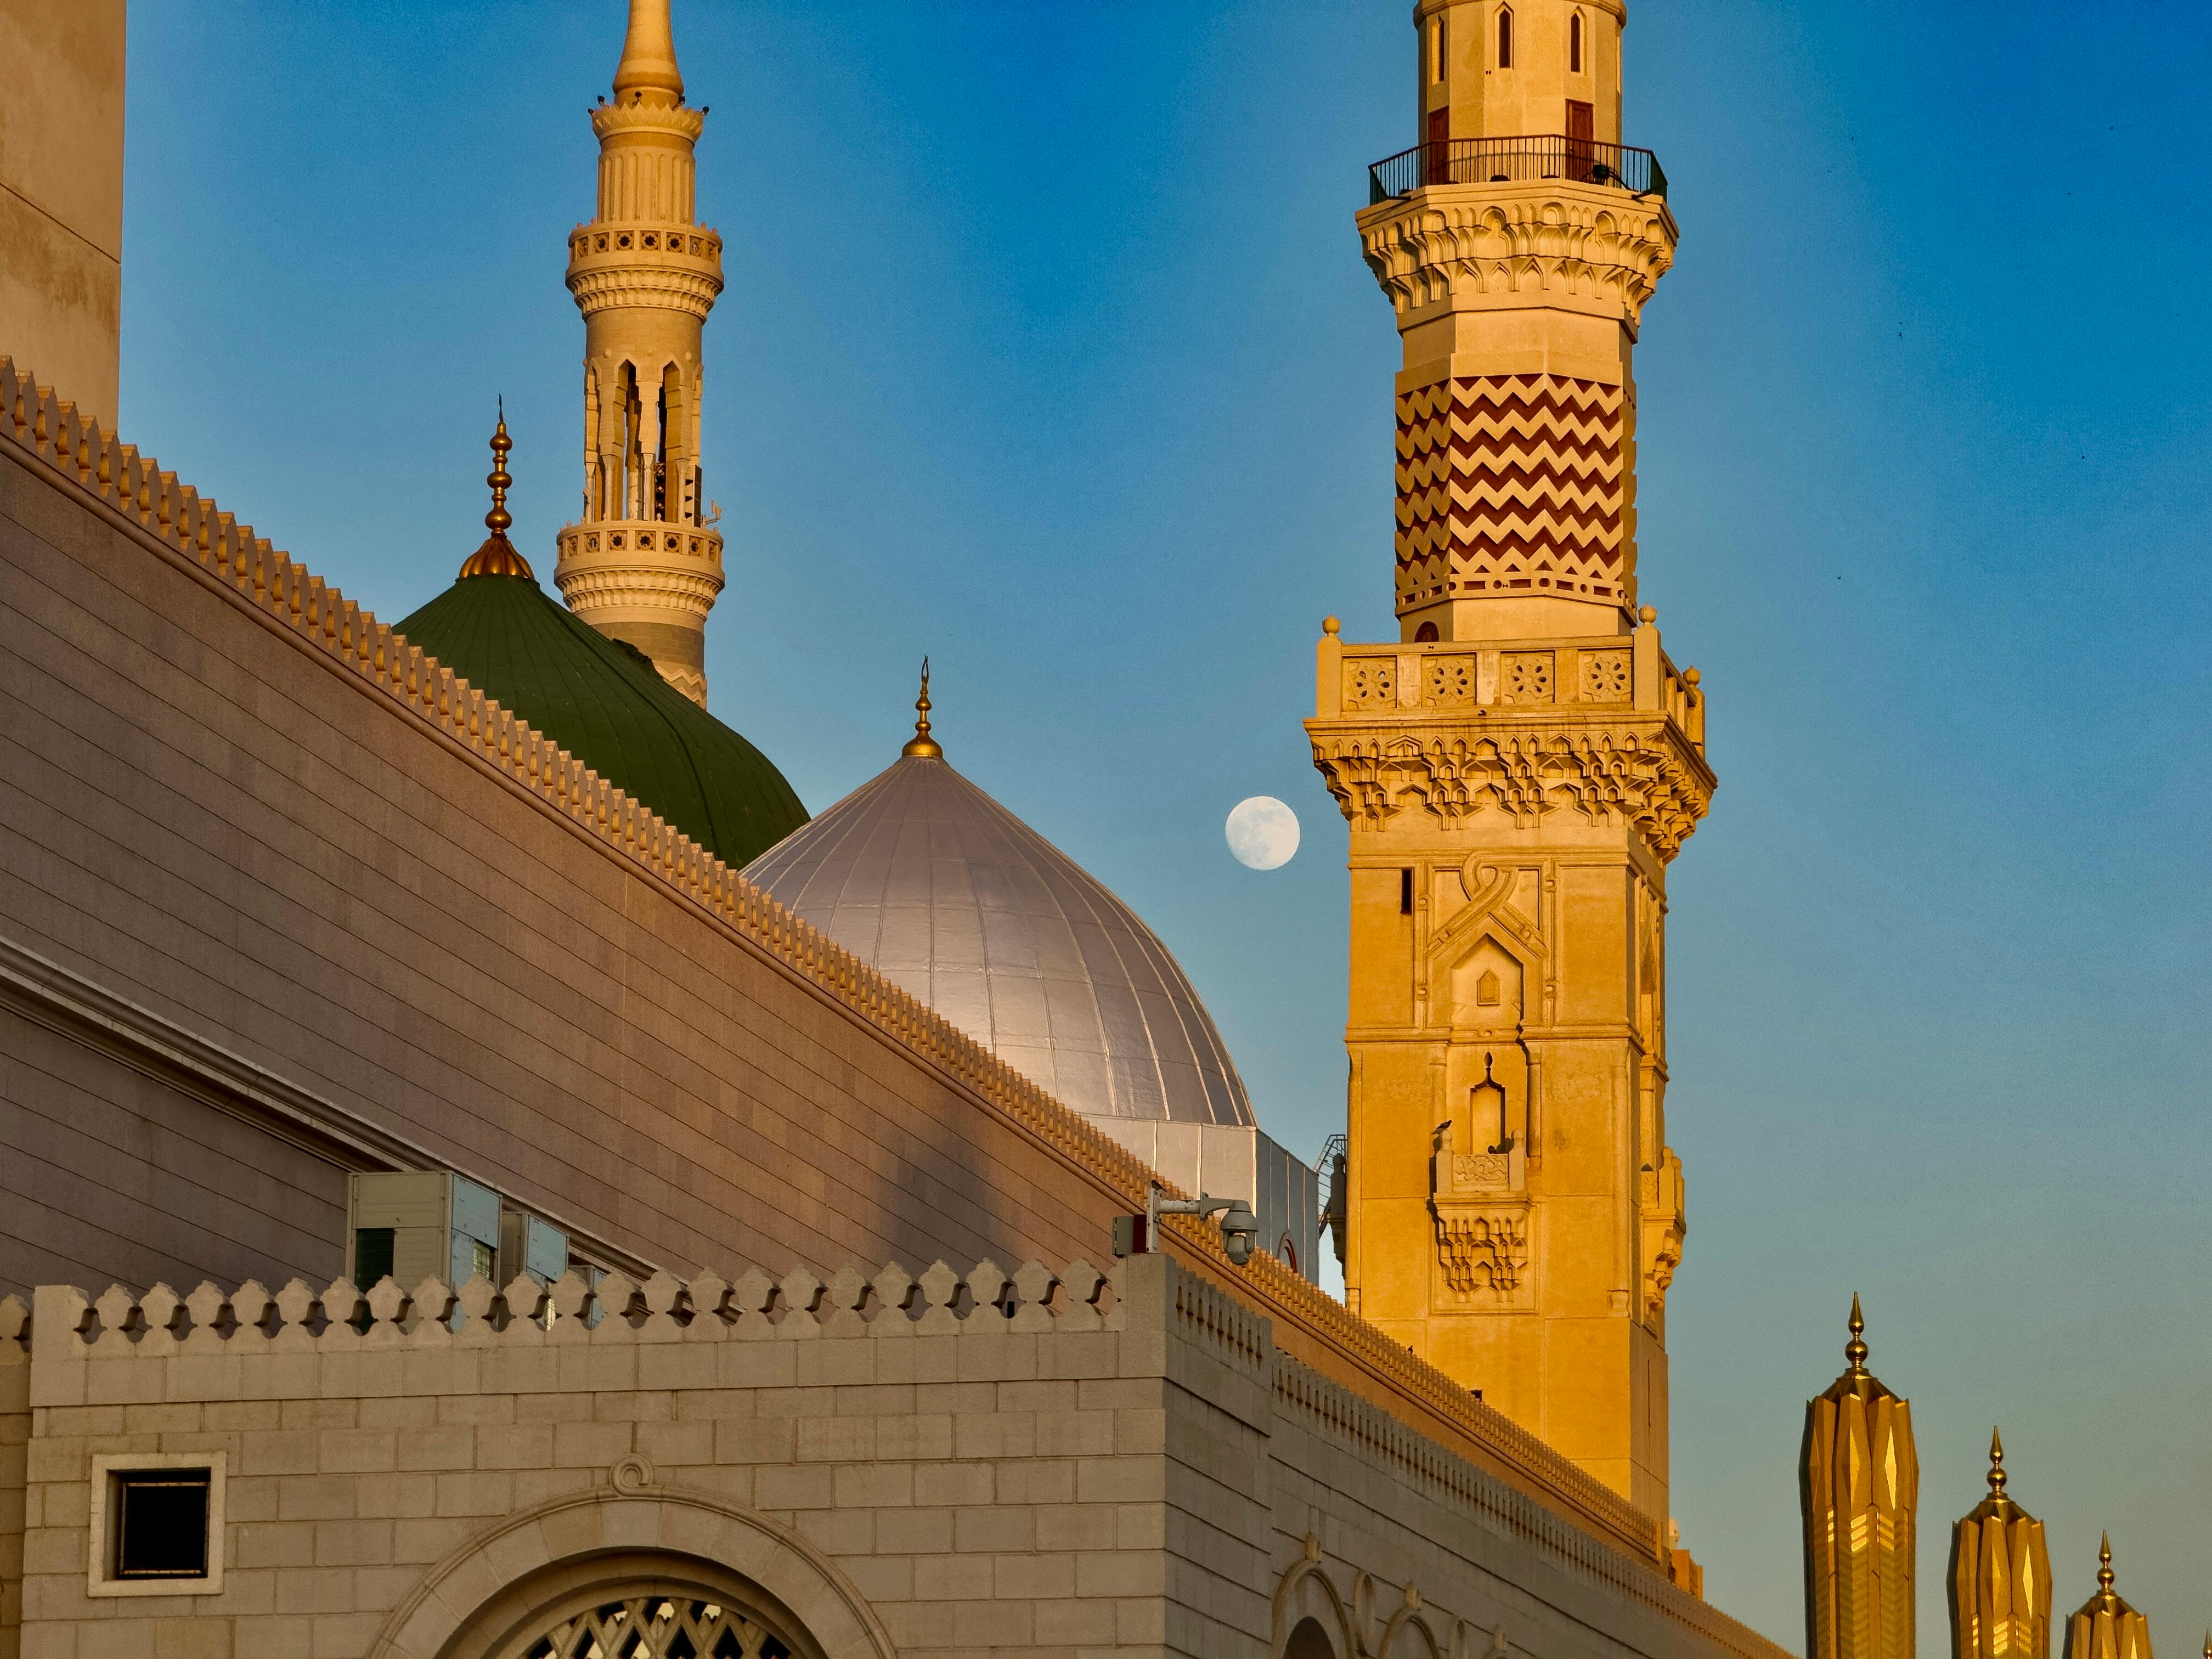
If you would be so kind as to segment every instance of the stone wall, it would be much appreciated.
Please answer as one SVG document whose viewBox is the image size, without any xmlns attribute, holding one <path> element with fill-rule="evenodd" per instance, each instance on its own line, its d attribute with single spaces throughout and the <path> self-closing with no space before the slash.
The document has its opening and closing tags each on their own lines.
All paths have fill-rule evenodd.
<svg viewBox="0 0 2212 1659">
<path fill-rule="evenodd" d="M 188 1297 L 40 1288 L 31 1324 L 27 1522 L 25 1653 L 79 1659 L 93 1653 L 430 1656 L 596 1583 L 593 1563 L 615 1558 L 678 1581 L 719 1561 L 746 1578 L 730 1591 L 792 1619 L 827 1652 L 1279 1655 L 1297 1621 L 1312 1616 L 1337 1655 L 1781 1659 L 1778 1650 L 1545 1509 L 1281 1354 L 1267 1322 L 1208 1280 L 1159 1255 L 1133 1259 L 1107 1280 L 1090 1267 L 875 1272 L 605 1281 L 595 1298 L 582 1284 L 397 1287 L 201 1288 Z M 87 1593 L 92 1458 L 115 1452 L 222 1453 L 228 1467 L 223 1583 L 219 1594 L 101 1600 Z M 0 1304 L 0 1339 L 21 1320 L 20 1304 Z"/>
</svg>

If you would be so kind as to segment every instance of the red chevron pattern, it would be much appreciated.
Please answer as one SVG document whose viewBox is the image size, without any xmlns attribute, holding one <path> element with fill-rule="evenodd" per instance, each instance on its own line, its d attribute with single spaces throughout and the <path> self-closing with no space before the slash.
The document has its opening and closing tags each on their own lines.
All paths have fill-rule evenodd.
<svg viewBox="0 0 2212 1659">
<path fill-rule="evenodd" d="M 1400 609 L 1477 592 L 1567 592 L 1598 599 L 1622 598 L 1627 573 L 1633 487 L 1624 388 L 1579 379 L 1531 374 L 1453 378 L 1403 394 L 1397 399 L 1397 584 Z"/>
</svg>

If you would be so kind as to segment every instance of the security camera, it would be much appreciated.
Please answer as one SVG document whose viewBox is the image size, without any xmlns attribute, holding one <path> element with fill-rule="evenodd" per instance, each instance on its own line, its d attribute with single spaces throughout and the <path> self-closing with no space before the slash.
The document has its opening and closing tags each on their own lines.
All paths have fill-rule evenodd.
<svg viewBox="0 0 2212 1659">
<path fill-rule="evenodd" d="M 1117 1218 L 1115 1236 L 1116 1255 L 1146 1253 L 1158 1249 L 1159 1216 L 1182 1214 L 1205 1217 L 1218 1214 L 1225 1251 L 1234 1266 L 1246 1266 L 1255 1251 L 1260 1223 L 1247 1202 L 1242 1199 L 1216 1198 L 1203 1194 L 1197 1200 L 1170 1200 L 1163 1196 L 1156 1182 L 1148 1192 L 1146 1216 Z"/>
<path fill-rule="evenodd" d="M 1259 1224 L 1252 1211 L 1241 1200 L 1236 1200 L 1222 1217 L 1219 1224 L 1225 1249 L 1232 1264 L 1241 1267 L 1249 1261 L 1256 1244 Z"/>
</svg>

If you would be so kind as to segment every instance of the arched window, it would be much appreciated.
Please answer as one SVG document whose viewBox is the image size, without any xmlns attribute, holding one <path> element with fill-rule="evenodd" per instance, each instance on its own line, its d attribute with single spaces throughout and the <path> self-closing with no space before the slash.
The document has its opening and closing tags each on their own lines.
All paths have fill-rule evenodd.
<svg viewBox="0 0 2212 1659">
<path fill-rule="evenodd" d="M 1571 73 L 1581 74 L 1583 67 L 1583 19 L 1578 11 L 1571 15 L 1569 50 L 1569 66 Z"/>
<path fill-rule="evenodd" d="M 1419 625 L 1415 636 L 1415 642 L 1436 642 L 1439 637 L 1436 624 L 1431 622 L 1425 622 Z"/>
<path fill-rule="evenodd" d="M 1513 18 L 1510 8 L 1500 8 L 1497 21 L 1497 66 L 1501 69 L 1510 69 L 1513 65 Z"/>
<path fill-rule="evenodd" d="M 1301 1620 L 1291 1633 L 1285 1650 L 1285 1659 L 1334 1659 L 1334 1649 L 1322 1625 L 1310 1617 Z"/>
<path fill-rule="evenodd" d="M 1446 80 L 1447 22 L 1444 14 L 1439 13 L 1431 19 L 1430 34 L 1431 80 L 1440 85 Z"/>
</svg>

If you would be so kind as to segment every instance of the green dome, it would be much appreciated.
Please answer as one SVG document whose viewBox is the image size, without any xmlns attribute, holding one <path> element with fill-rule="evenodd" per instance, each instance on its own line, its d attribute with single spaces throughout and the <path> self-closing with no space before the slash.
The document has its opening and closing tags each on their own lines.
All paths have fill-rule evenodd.
<svg viewBox="0 0 2212 1659">
<path fill-rule="evenodd" d="M 808 821 L 807 812 L 778 769 L 746 739 L 665 682 L 642 652 L 600 633 L 546 595 L 528 574 L 465 574 L 447 591 L 397 624 L 399 634 L 734 867 L 741 867 Z"/>
</svg>

